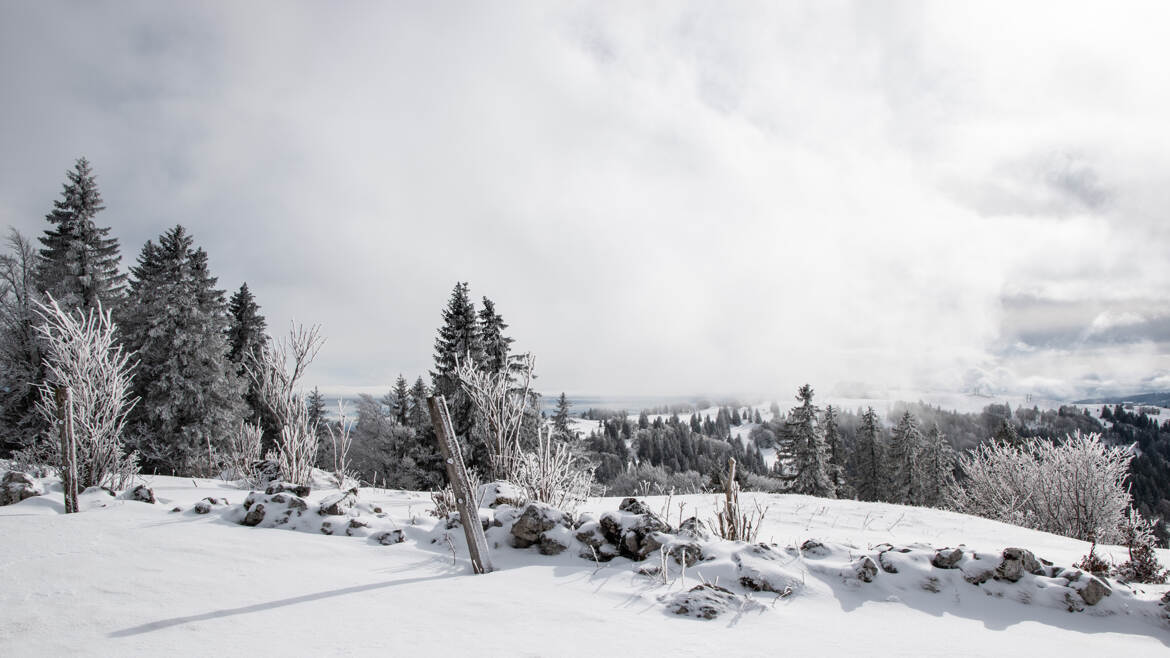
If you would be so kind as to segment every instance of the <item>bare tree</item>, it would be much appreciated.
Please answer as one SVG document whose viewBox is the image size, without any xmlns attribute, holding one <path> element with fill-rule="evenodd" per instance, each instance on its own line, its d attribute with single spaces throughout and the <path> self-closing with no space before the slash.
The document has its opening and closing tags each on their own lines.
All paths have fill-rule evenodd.
<svg viewBox="0 0 1170 658">
<path fill-rule="evenodd" d="M 334 426 L 326 424 L 326 428 L 331 440 L 333 463 L 333 472 L 339 488 L 345 489 L 346 478 L 349 478 L 349 465 L 348 456 L 352 441 L 351 435 L 352 427 L 349 417 L 345 413 L 342 401 L 338 399 L 338 427 L 335 431 Z"/>
<path fill-rule="evenodd" d="M 298 390 L 300 380 L 324 343 L 324 339 L 319 335 L 319 325 L 308 328 L 293 324 L 286 338 L 270 342 L 263 350 L 250 356 L 245 367 L 249 377 L 256 385 L 256 390 L 281 427 L 276 448 L 282 478 L 298 484 L 308 484 L 318 443 L 317 428 L 310 423 L 305 398 Z"/>
<path fill-rule="evenodd" d="M 37 312 L 37 303 L 44 298 L 39 291 L 36 280 L 38 253 L 31 241 L 12 228 L 7 238 L 8 253 L 0 255 L 0 422 L 0 446 L 6 445 L 11 448 L 23 446 L 32 447 L 46 430 L 41 424 L 41 418 L 35 407 L 38 396 L 37 384 L 41 376 L 41 347 L 36 327 L 40 322 Z"/>
<path fill-rule="evenodd" d="M 72 419 L 77 448 L 78 481 L 79 487 L 108 486 L 117 489 L 125 488 L 138 472 L 136 453 L 124 454 L 120 441 L 127 415 L 137 400 L 130 398 L 131 370 L 130 355 L 124 353 L 116 338 L 116 326 L 109 311 L 99 308 L 67 314 L 50 296 L 48 305 L 38 304 L 37 312 L 44 321 L 36 328 L 44 343 L 47 380 L 38 385 L 41 395 L 36 407 L 47 423 L 54 427 L 62 421 L 55 395 L 57 386 L 67 386 L 72 394 Z"/>
<path fill-rule="evenodd" d="M 227 466 L 230 472 L 229 478 L 235 480 L 244 480 L 245 486 L 254 487 L 260 484 L 256 466 L 261 457 L 261 449 L 263 433 L 262 428 L 257 424 L 241 422 L 238 431 L 231 435 L 225 445 Z"/>
</svg>

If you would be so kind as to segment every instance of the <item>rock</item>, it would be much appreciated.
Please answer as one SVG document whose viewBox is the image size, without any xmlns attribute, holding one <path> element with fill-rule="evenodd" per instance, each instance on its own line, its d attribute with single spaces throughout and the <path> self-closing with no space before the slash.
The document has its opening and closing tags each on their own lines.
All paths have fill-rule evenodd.
<svg viewBox="0 0 1170 658">
<path fill-rule="evenodd" d="M 261 502 L 268 499 L 262 494 L 252 491 L 246 497 L 243 506 L 245 510 L 249 510 L 255 502 Z"/>
<path fill-rule="evenodd" d="M 513 524 L 511 530 L 513 547 L 526 548 L 539 542 L 542 534 L 558 526 L 562 526 L 567 530 L 571 525 L 571 518 L 565 513 L 546 504 L 533 502 L 529 504 L 521 515 Z"/>
<path fill-rule="evenodd" d="M 571 546 L 572 535 L 570 530 L 563 526 L 558 526 L 541 534 L 539 541 L 539 552 L 543 555 L 558 555 Z"/>
<path fill-rule="evenodd" d="M 182 512 L 182 508 L 179 506 L 175 506 L 177 507 L 172 508 L 171 512 L 173 513 Z"/>
<path fill-rule="evenodd" d="M 128 499 L 146 503 L 153 504 L 157 502 L 153 491 L 145 485 L 138 485 L 128 493 Z"/>
<path fill-rule="evenodd" d="M 896 574 L 898 570 L 894 564 L 892 559 L 890 556 L 890 551 L 882 551 L 878 556 L 878 564 L 884 572 Z"/>
<path fill-rule="evenodd" d="M 864 556 L 852 565 L 854 573 L 859 580 L 868 583 L 872 582 L 877 575 L 878 571 L 878 567 L 874 560 L 868 556 Z"/>
<path fill-rule="evenodd" d="M 303 499 L 297 496 L 290 496 L 287 501 L 289 508 L 289 510 L 299 512 L 305 512 L 308 508 L 307 502 Z"/>
<path fill-rule="evenodd" d="M 963 551 L 958 548 L 944 548 L 937 551 L 931 561 L 932 565 L 941 569 L 956 569 L 963 556 Z"/>
<path fill-rule="evenodd" d="M 996 574 L 996 570 L 984 570 L 971 574 L 964 574 L 964 579 L 969 583 L 975 585 L 981 585 L 992 579 Z"/>
<path fill-rule="evenodd" d="M 665 542 L 651 536 L 655 533 L 670 533 L 672 528 L 652 513 L 632 513 L 624 511 L 606 513 L 600 520 L 600 528 L 607 542 L 618 547 L 622 555 L 630 559 L 638 561 L 645 559 L 651 552 L 658 550 Z M 622 502 L 628 509 L 640 509 L 645 506 L 631 497 Z"/>
<path fill-rule="evenodd" d="M 741 598 L 725 588 L 709 583 L 703 583 L 687 591 L 676 594 L 667 604 L 668 610 L 678 615 L 685 615 L 707 620 L 713 619 L 730 610 L 739 610 L 742 606 Z"/>
<path fill-rule="evenodd" d="M 632 514 L 652 514 L 652 510 L 644 502 L 632 497 L 627 497 L 619 505 L 618 510 Z"/>
<path fill-rule="evenodd" d="M 1099 578 L 1095 576 L 1090 576 L 1085 586 L 1077 590 L 1080 596 L 1085 603 L 1091 606 L 1095 605 L 1105 597 L 1110 596 L 1112 592 L 1111 588 L 1107 585 Z"/>
<path fill-rule="evenodd" d="M 256 503 L 251 506 L 242 523 L 242 525 L 249 526 L 257 526 L 263 521 L 265 513 L 264 503 Z"/>
<path fill-rule="evenodd" d="M 696 517 L 691 517 L 681 522 L 677 533 L 679 537 L 692 539 L 699 542 L 705 542 L 711 540 L 711 535 L 707 530 L 704 523 Z"/>
<path fill-rule="evenodd" d="M 807 554 L 813 557 L 822 557 L 828 555 L 830 551 L 824 544 L 814 539 L 809 539 L 802 543 L 800 550 L 802 554 Z"/>
<path fill-rule="evenodd" d="M 287 492 L 303 498 L 309 496 L 312 488 L 308 485 L 300 485 L 285 481 L 277 481 L 270 484 L 266 489 L 265 494 L 272 495 Z"/>
<path fill-rule="evenodd" d="M 322 500 L 318 514 L 323 515 L 341 516 L 347 515 L 350 511 L 357 503 L 357 494 L 352 490 L 351 490 L 330 495 Z"/>
<path fill-rule="evenodd" d="M 582 547 L 578 554 L 581 558 L 598 562 L 607 562 L 618 556 L 620 553 L 616 547 L 608 543 L 604 543 L 599 546 L 594 547 L 587 544 Z"/>
<path fill-rule="evenodd" d="M 594 548 L 597 548 L 608 542 L 600 529 L 600 524 L 595 521 L 590 521 L 580 526 L 577 530 L 575 537 L 578 541 Z"/>
<path fill-rule="evenodd" d="M 374 534 L 371 538 L 382 545 L 391 545 L 404 542 L 405 538 L 403 531 L 400 529 L 394 529 L 396 530 L 385 531 Z"/>
<path fill-rule="evenodd" d="M 930 575 L 921 585 L 922 589 L 934 593 L 939 593 L 941 590 L 940 582 L 938 578 Z"/>
<path fill-rule="evenodd" d="M 360 536 L 365 535 L 363 531 L 369 529 L 369 523 L 364 520 L 356 518 L 351 518 L 347 526 L 346 531 L 346 536 Z"/>
<path fill-rule="evenodd" d="M 320 532 L 325 535 L 333 535 L 332 523 L 329 521 L 324 521 L 320 528 Z"/>
<path fill-rule="evenodd" d="M 701 561 L 702 557 L 702 549 L 700 544 L 689 542 L 673 542 L 668 549 L 668 554 L 673 558 L 675 562 L 681 566 L 691 567 Z"/>
<path fill-rule="evenodd" d="M 38 496 L 44 493 L 43 487 L 30 475 L 19 471 L 8 471 L 0 481 L 0 506 L 5 505 L 15 504 L 32 497 Z"/>
<path fill-rule="evenodd" d="M 502 505 L 510 505 L 514 507 L 522 507 L 526 500 L 525 492 L 508 481 L 497 481 L 480 486 L 477 493 L 480 507 L 496 508 Z"/>
<path fill-rule="evenodd" d="M 995 574 L 995 578 L 1017 583 L 1025 573 L 1043 574 L 1042 566 L 1032 553 L 1026 549 L 1010 547 L 1005 549 L 1002 554 L 1002 560 Z"/>
<path fill-rule="evenodd" d="M 205 500 L 201 500 L 194 505 L 194 511 L 199 514 L 209 514 L 213 506 Z"/>
</svg>

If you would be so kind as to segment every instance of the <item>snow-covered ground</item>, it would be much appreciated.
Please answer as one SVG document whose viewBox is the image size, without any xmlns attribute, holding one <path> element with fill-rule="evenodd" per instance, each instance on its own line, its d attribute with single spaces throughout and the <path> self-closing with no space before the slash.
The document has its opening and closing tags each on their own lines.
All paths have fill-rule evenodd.
<svg viewBox="0 0 1170 658">
<path fill-rule="evenodd" d="M 1165 656 L 1170 648 L 1170 625 L 1151 610 L 1166 586 L 1141 586 L 1138 592 L 1122 591 L 1083 612 L 1069 612 L 1042 597 L 1047 580 L 1038 577 L 1011 587 L 997 581 L 978 586 L 963 581 L 958 570 L 942 571 L 906 558 L 900 574 L 881 572 L 868 584 L 848 576 L 848 564 L 880 544 L 954 546 L 995 558 L 1007 546 L 1021 546 L 1059 565 L 1070 565 L 1088 551 L 1082 542 L 944 511 L 788 495 L 744 495 L 769 509 L 758 540 L 777 544 L 786 570 L 801 581 L 796 594 L 784 597 L 758 592 L 741 611 L 707 621 L 671 614 L 664 603 L 671 595 L 728 573 L 703 562 L 663 580 L 635 573 L 640 564 L 620 557 L 598 565 L 569 551 L 553 557 L 505 545 L 497 527 L 488 532 L 497 572 L 471 576 L 460 529 L 448 530 L 425 512 L 432 506 L 426 493 L 361 489 L 359 499 L 380 526 L 403 529 L 405 542 L 385 546 L 368 536 L 325 535 L 314 529 L 323 521 L 306 519 L 307 532 L 240 526 L 246 491 L 220 481 L 157 477 L 148 480 L 160 502 L 152 505 L 93 492 L 84 495 L 84 513 L 64 516 L 60 490 L 47 481 L 49 493 L 0 510 L 0 656 L 89 655 L 408 655 L 547 656 L 634 653 L 641 655 L 952 655 L 1009 656 L 1066 655 Z M 682 516 L 712 517 L 716 496 L 648 497 L 647 504 L 677 526 Z M 595 515 L 618 508 L 619 498 L 592 499 L 579 511 Z M 192 507 L 204 497 L 227 498 L 229 503 L 201 516 Z M 794 550 L 811 538 L 829 546 L 824 559 Z M 924 589 L 924 574 L 937 576 L 935 590 Z M 334 492 L 315 491 L 309 497 L 311 505 Z"/>
</svg>

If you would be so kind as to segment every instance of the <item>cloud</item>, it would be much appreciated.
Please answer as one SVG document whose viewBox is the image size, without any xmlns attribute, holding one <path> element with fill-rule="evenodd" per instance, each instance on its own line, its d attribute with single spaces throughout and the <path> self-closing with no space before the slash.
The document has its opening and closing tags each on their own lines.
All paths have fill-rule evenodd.
<svg viewBox="0 0 1170 658">
<path fill-rule="evenodd" d="M 1070 352 L 1055 368 L 1048 348 L 1013 358 L 1000 347 L 1044 331 L 1067 331 L 1036 309 L 1031 335 L 1018 335 L 1015 322 L 1026 313 L 1004 300 L 1141 300 L 1152 309 L 1115 311 L 1164 316 L 1170 272 L 1165 253 L 1170 94 L 1156 3 L 1102 16 L 1098 5 L 1072 5 L 1058 14 L 1014 5 L 795 3 L 709 5 L 705 4 L 320 5 L 309 3 L 200 5 L 145 2 L 118 6 L 35 3 L 6 4 L 0 27 L 0 81 L 7 95 L 0 116 L 0 221 L 37 233 L 69 163 L 83 152 L 94 162 L 109 210 L 105 214 L 130 261 L 142 243 L 178 221 L 192 229 L 226 288 L 247 280 L 276 331 L 295 319 L 322 323 L 329 340 L 311 376 L 324 387 L 388 386 L 397 374 L 425 375 L 441 307 L 458 279 L 497 302 L 521 348 L 538 354 L 539 384 L 551 391 L 651 394 L 749 392 L 784 395 L 801 382 L 867 381 L 882 386 L 961 387 L 972 368 L 994 373 L 1001 388 L 1056 378 L 1075 388 L 1117 359 L 1100 351 Z M 1149 376 L 1122 354 L 1115 381 Z M 1078 333 L 1094 319 L 1077 311 Z"/>
</svg>

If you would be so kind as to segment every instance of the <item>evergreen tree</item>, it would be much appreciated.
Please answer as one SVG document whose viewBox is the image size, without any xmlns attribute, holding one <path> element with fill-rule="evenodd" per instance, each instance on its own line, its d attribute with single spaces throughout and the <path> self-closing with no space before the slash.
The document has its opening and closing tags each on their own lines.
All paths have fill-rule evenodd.
<svg viewBox="0 0 1170 658">
<path fill-rule="evenodd" d="M 422 378 L 418 377 L 410 391 L 410 406 L 408 414 L 408 424 L 418 432 L 429 431 L 431 424 L 427 403 L 427 399 L 430 394 Z"/>
<path fill-rule="evenodd" d="M 403 375 L 400 374 L 390 395 L 389 407 L 391 411 L 391 414 L 397 424 L 404 426 L 408 424 L 411 404 L 411 397 L 407 382 Z"/>
<path fill-rule="evenodd" d="M 848 487 L 845 476 L 845 456 L 838 424 L 838 411 L 828 404 L 823 415 L 822 424 L 825 447 L 828 453 L 827 474 L 837 497 L 842 498 L 848 494 Z"/>
<path fill-rule="evenodd" d="M 14 229 L 10 229 L 8 240 L 9 252 L 0 256 L 0 456 L 5 456 L 12 451 L 31 445 L 47 435 L 49 426 L 35 408 L 39 395 L 36 385 L 44 378 L 41 354 L 42 341 L 35 328 L 42 322 L 36 311 L 36 304 L 43 300 L 37 284 L 38 253 L 30 241 Z"/>
<path fill-rule="evenodd" d="M 570 411 L 571 407 L 564 392 L 562 392 L 558 400 L 555 412 L 552 421 L 553 427 L 555 434 L 565 440 L 570 440 L 574 437 L 570 427 Z"/>
<path fill-rule="evenodd" d="M 885 499 L 887 489 L 883 474 L 884 455 L 883 442 L 880 433 L 880 422 L 873 408 L 869 407 L 862 416 L 857 438 L 857 444 L 855 456 L 856 472 L 856 489 L 859 499 L 866 501 L 877 501 Z"/>
<path fill-rule="evenodd" d="M 234 366 L 235 372 L 244 384 L 245 421 L 261 425 L 263 432 L 263 445 L 265 449 L 274 445 L 280 430 L 279 422 L 261 399 L 255 383 L 247 377 L 245 368 L 250 358 L 261 353 L 268 343 L 265 318 L 259 313 L 259 307 L 245 282 L 228 302 L 228 324 L 225 332 L 228 350 L 227 357 Z"/>
<path fill-rule="evenodd" d="M 451 414 L 453 427 L 457 435 L 466 437 L 474 424 L 473 404 L 460 386 L 457 366 L 468 361 L 478 366 L 483 364 L 484 358 L 482 338 L 473 303 L 469 300 L 467 283 L 461 282 L 455 285 L 447 305 L 442 314 L 443 323 L 436 338 L 434 358 L 435 368 L 430 374 L 434 393 L 445 397 Z"/>
<path fill-rule="evenodd" d="M 308 410 L 308 419 L 310 427 L 317 427 L 319 435 L 326 432 L 326 417 L 325 412 L 326 408 L 324 396 L 320 392 L 318 387 L 314 387 L 307 397 L 306 402 Z"/>
<path fill-rule="evenodd" d="M 121 261 L 118 240 L 109 236 L 110 227 L 98 227 L 93 219 L 104 207 L 89 161 L 83 157 L 77 161 L 73 170 L 68 173 L 61 199 L 54 202 L 54 208 L 45 218 L 52 226 L 40 239 L 42 245 L 38 278 L 41 289 L 52 295 L 64 310 L 102 308 L 116 311 L 125 294 L 126 275 L 119 271 Z"/>
<path fill-rule="evenodd" d="M 920 504 L 933 507 L 941 506 L 945 501 L 947 489 L 954 483 L 953 469 L 955 456 L 952 449 L 936 422 L 926 437 L 923 451 L 918 461 L 921 465 L 922 485 Z"/>
<path fill-rule="evenodd" d="M 509 366 L 509 358 L 510 346 L 514 339 L 504 335 L 503 331 L 508 328 L 508 324 L 504 323 L 502 317 L 496 312 L 494 304 L 489 298 L 483 296 L 482 301 L 483 305 L 478 314 L 478 320 L 483 349 L 483 367 L 490 372 L 500 372 Z"/>
<path fill-rule="evenodd" d="M 1019 447 L 1024 443 L 1014 425 L 1008 419 L 1004 419 L 1002 423 L 996 432 L 993 438 L 997 441 L 1009 445 Z"/>
<path fill-rule="evenodd" d="M 807 384 L 799 388 L 796 400 L 802 404 L 791 409 L 784 431 L 792 443 L 795 455 L 795 477 L 794 490 L 798 493 L 829 498 L 836 497 L 828 471 L 828 457 L 821 428 L 816 424 L 817 409 L 813 404 L 813 388 Z"/>
<path fill-rule="evenodd" d="M 233 365 L 228 359 L 226 306 L 223 292 L 215 288 L 216 279 L 208 272 L 206 252 L 193 247 L 193 238 L 179 225 L 163 234 L 157 244 L 147 241 L 132 272 L 124 331 L 128 349 L 135 350 L 138 363 L 134 379 L 135 392 L 140 399 L 131 414 L 129 425 L 144 459 L 144 467 L 159 472 L 210 473 L 215 467 L 211 453 L 238 427 L 242 414 L 242 387 Z"/>
<path fill-rule="evenodd" d="M 891 435 L 887 457 L 886 469 L 890 479 L 889 492 L 889 502 L 905 504 L 919 504 L 922 493 L 920 470 L 916 462 L 922 451 L 924 440 L 918 427 L 917 419 L 907 410 Z"/>
</svg>

